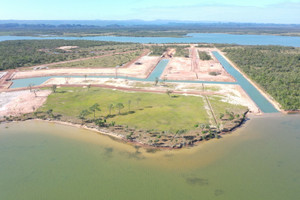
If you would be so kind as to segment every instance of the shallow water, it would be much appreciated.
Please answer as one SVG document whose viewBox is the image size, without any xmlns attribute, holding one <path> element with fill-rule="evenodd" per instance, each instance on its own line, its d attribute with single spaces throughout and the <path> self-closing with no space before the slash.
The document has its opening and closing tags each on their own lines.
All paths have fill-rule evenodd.
<svg viewBox="0 0 300 200">
<path fill-rule="evenodd" d="M 180 150 L 166 151 L 151 153 L 142 148 L 138 149 L 131 145 L 125 144 L 94 132 L 67 126 L 35 121 L 7 124 L 0 125 L 0 199 L 10 200 L 21 199 L 27 200 L 38 199 L 250 199 L 278 200 L 287 199 L 297 199 L 300 195 L 300 115 L 290 115 L 272 114 L 254 118 L 248 121 L 243 127 L 221 139 L 202 143 L 193 148 Z"/>
<path fill-rule="evenodd" d="M 276 45 L 289 46 L 300 47 L 300 37 L 292 36 L 287 36 L 265 35 L 244 35 L 232 34 L 210 33 L 190 33 L 185 37 L 176 38 L 172 37 L 137 37 L 105 36 L 83 37 L 41 37 L 19 36 L 0 36 L 0 41 L 13 40 L 30 40 L 35 39 L 39 40 L 46 39 L 55 39 L 78 40 L 85 40 L 108 41 L 124 42 L 145 43 L 225 43 L 230 44 L 253 45 Z"/>
</svg>

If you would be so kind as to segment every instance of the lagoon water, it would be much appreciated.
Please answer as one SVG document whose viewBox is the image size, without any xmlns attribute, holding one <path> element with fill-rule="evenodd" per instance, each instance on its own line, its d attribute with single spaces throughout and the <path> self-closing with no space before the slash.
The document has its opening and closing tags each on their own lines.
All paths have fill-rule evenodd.
<svg viewBox="0 0 300 200">
<path fill-rule="evenodd" d="M 0 124 L 0 199 L 11 200 L 20 199 L 24 200 L 41 199 L 47 200 L 74 199 L 175 199 L 209 199 L 232 200 L 238 199 L 249 200 L 257 199 L 272 200 L 297 200 L 300 195 L 300 122 L 300 115 L 269 114 L 259 117 L 255 117 L 246 123 L 243 127 L 224 137 L 200 144 L 193 148 L 180 150 L 153 152 L 148 152 L 144 149 L 125 144 L 97 133 L 73 127 L 44 122 L 32 121 L 7 124 Z"/>
<path fill-rule="evenodd" d="M 46 39 L 54 39 L 77 40 L 85 40 L 108 41 L 124 42 L 147 43 L 225 43 L 230 44 L 253 45 L 276 45 L 289 46 L 300 47 L 300 37 L 290 36 L 263 35 L 240 35 L 232 34 L 210 33 L 191 33 L 184 37 L 175 38 L 173 37 L 132 37 L 110 36 L 105 36 L 83 37 L 60 37 L 56 36 L 50 37 L 41 37 L 19 36 L 0 36 L 0 41 L 13 40 L 31 40 L 35 39 L 39 40 Z"/>
</svg>

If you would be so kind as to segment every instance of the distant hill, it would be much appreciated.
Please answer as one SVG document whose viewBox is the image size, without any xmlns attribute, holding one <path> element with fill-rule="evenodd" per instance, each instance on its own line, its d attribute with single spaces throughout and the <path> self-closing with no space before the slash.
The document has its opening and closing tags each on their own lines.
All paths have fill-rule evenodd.
<svg viewBox="0 0 300 200">
<path fill-rule="evenodd" d="M 224 26 L 229 27 L 227 26 L 244 27 L 295 27 L 300 27 L 300 24 L 273 24 L 251 23 L 242 23 L 226 22 L 228 23 L 197 21 L 191 21 L 169 20 L 161 20 L 147 21 L 135 19 L 133 20 L 0 20 L 0 24 L 22 24 L 35 25 L 42 24 L 58 26 L 58 25 L 73 24 L 79 25 L 98 26 L 118 25 L 125 26 L 150 25 L 170 25 L 170 26 L 195 24 L 199 25 L 212 26 Z"/>
<path fill-rule="evenodd" d="M 132 36 L 146 37 L 150 36 L 157 37 L 180 37 L 184 36 L 188 33 L 219 33 L 242 34 L 270 34 L 277 35 L 300 36 L 300 24 L 273 24 L 239 23 L 200 22 L 190 21 L 185 21 L 157 20 L 153 21 L 133 20 L 117 21 L 119 20 L 0 20 L 0 35 L 32 36 L 43 35 L 54 35 L 75 36 L 98 35 Z"/>
</svg>

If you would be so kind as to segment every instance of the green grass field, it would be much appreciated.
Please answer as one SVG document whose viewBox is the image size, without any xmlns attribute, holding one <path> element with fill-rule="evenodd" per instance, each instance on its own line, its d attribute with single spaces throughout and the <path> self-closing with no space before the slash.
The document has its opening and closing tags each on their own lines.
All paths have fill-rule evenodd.
<svg viewBox="0 0 300 200">
<path fill-rule="evenodd" d="M 106 68 L 111 68 L 115 67 L 119 65 L 125 64 L 131 61 L 141 55 L 141 51 L 137 51 L 135 52 L 134 52 L 123 54 L 108 56 L 103 57 L 99 58 L 86 60 L 68 63 L 61 64 L 50 66 L 50 68 L 68 68 L 76 67 L 99 68 L 97 67 Z"/>
<path fill-rule="evenodd" d="M 40 108 L 40 111 L 46 111 L 53 108 L 53 113 L 62 115 L 74 119 L 76 118 L 82 110 L 87 109 L 91 106 L 96 103 L 100 104 L 101 111 L 96 113 L 97 117 L 109 115 L 109 105 L 113 103 L 114 107 L 111 114 L 116 116 L 107 119 L 110 121 L 114 121 L 118 124 L 123 125 L 127 125 L 130 127 L 136 127 L 142 129 L 169 130 L 186 129 L 192 129 L 196 123 L 208 123 L 209 117 L 204 107 L 204 101 L 202 97 L 184 96 L 178 95 L 178 96 L 171 98 L 166 94 L 141 93 L 127 92 L 106 89 L 94 88 L 86 89 L 88 88 L 59 88 L 56 93 L 51 94 L 44 106 Z M 124 107 L 121 111 L 121 115 L 118 114 L 118 110 L 115 105 L 118 103 L 123 103 Z M 129 108 L 128 101 L 131 101 L 130 111 L 134 112 L 129 114 Z M 90 114 L 87 118 L 93 119 L 93 114 Z M 139 103 L 137 99 L 140 99 Z"/>
<path fill-rule="evenodd" d="M 235 114 L 240 114 L 246 112 L 247 108 L 247 107 L 241 105 L 237 105 L 225 102 L 223 102 L 221 97 L 217 96 L 208 96 L 208 98 L 216 116 L 217 120 L 220 121 L 220 115 L 221 113 L 224 114 L 227 112 L 225 111 L 232 112 Z"/>
</svg>

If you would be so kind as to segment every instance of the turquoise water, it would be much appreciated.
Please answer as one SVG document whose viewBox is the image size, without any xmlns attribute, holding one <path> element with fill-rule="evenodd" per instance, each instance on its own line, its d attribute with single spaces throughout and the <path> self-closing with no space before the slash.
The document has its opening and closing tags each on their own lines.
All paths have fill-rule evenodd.
<svg viewBox="0 0 300 200">
<path fill-rule="evenodd" d="M 28 87 L 30 84 L 33 85 L 37 86 L 52 78 L 63 78 L 65 77 L 82 78 L 85 76 L 48 76 L 44 77 L 37 77 L 22 79 L 17 79 L 12 81 L 13 83 L 14 84 L 10 87 L 13 88 Z M 155 68 L 151 73 L 146 79 L 143 79 L 132 77 L 118 76 L 117 78 L 125 79 L 129 80 L 140 81 L 154 81 L 155 79 L 160 77 L 163 72 L 169 61 L 168 59 L 164 59 L 160 61 Z M 115 78 L 115 76 L 89 76 L 87 77 L 94 78 Z"/>
<path fill-rule="evenodd" d="M 271 113 L 278 112 L 278 110 L 261 94 L 245 77 L 238 71 L 232 66 L 227 61 L 223 56 L 218 53 L 220 52 L 213 52 L 214 55 L 219 61 L 226 70 L 229 73 L 235 78 L 238 83 L 247 93 L 250 97 L 256 104 L 261 110 L 262 112 L 267 113 Z"/>
<path fill-rule="evenodd" d="M 40 37 L 18 36 L 0 36 L 0 41 L 13 40 L 30 40 L 35 39 L 39 40 L 46 39 L 55 39 L 78 40 L 86 40 L 109 41 L 124 42 L 147 43 L 225 43 L 229 44 L 254 45 L 274 45 L 289 46 L 300 47 L 300 37 L 285 36 L 263 35 L 242 35 L 230 34 L 208 33 L 191 33 L 186 36 L 181 38 L 163 37 L 128 37 L 106 36 L 82 37 Z"/>
<path fill-rule="evenodd" d="M 165 68 L 169 62 L 169 60 L 168 59 L 165 59 L 161 60 L 152 72 L 147 78 L 146 80 L 149 81 L 155 81 L 156 78 L 159 78 L 165 69 Z"/>
<path fill-rule="evenodd" d="M 67 200 L 71 199 L 78 200 L 162 200 L 288 200 L 298 200 L 300 195 L 300 115 L 289 115 L 273 114 L 254 118 L 247 122 L 243 127 L 219 140 L 212 140 L 189 149 L 155 152 L 147 152 L 144 148 L 139 149 L 87 130 L 44 122 L 32 121 L 8 124 L 0 124 L 0 200 Z"/>
<path fill-rule="evenodd" d="M 30 84 L 33 85 L 37 86 L 52 78 L 63 78 L 67 77 L 78 78 L 84 78 L 84 76 L 48 76 L 44 77 L 37 77 L 22 79 L 17 79 L 12 81 L 13 83 L 11 87 L 12 88 L 28 87 Z M 159 78 L 165 69 L 165 68 L 169 62 L 169 60 L 168 59 L 164 59 L 159 62 L 155 68 L 148 77 L 144 79 L 132 77 L 124 76 L 118 76 L 117 78 L 131 80 L 136 81 L 147 81 L 151 82 L 155 81 L 156 78 Z M 220 82 L 200 81 L 183 81 L 177 80 L 179 81 L 173 80 L 166 80 L 166 82 L 180 82 L 197 83 L 201 83 L 222 84 L 237 84 L 234 82 Z M 117 77 L 113 76 L 89 76 L 87 77 L 94 78 L 115 78 Z"/>
</svg>

